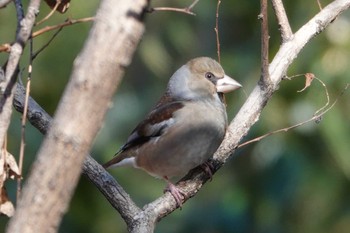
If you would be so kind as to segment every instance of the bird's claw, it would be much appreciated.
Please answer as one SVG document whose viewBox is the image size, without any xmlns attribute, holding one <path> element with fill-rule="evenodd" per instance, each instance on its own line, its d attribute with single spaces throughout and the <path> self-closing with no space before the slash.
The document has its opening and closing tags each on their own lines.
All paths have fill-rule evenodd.
<svg viewBox="0 0 350 233">
<path fill-rule="evenodd" d="M 174 198 L 178 206 L 181 210 L 183 201 L 185 198 L 185 193 L 178 188 L 173 184 L 169 182 L 166 188 L 164 189 L 164 193 L 166 192 L 170 192 L 170 193 Z"/>
<path fill-rule="evenodd" d="M 209 176 L 209 180 L 212 181 L 213 174 L 212 170 L 213 172 L 214 168 L 213 166 L 210 162 L 206 162 L 202 164 L 201 163 L 200 168 Z"/>
</svg>

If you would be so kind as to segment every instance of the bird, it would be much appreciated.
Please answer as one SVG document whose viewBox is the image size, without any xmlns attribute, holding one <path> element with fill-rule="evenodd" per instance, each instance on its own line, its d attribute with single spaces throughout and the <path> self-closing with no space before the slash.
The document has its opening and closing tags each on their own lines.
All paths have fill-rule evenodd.
<svg viewBox="0 0 350 233">
<path fill-rule="evenodd" d="M 197 166 L 204 165 L 219 147 L 224 138 L 228 124 L 225 101 L 222 95 L 242 87 L 240 83 L 226 75 L 221 65 L 211 57 L 199 57 L 190 60 L 176 71 L 170 78 L 165 92 L 153 109 L 136 127 L 131 133 L 124 144 L 111 160 L 104 164 L 104 169 L 122 166 L 130 166 L 141 169 L 153 176 L 164 180 L 167 184 L 165 191 L 169 191 L 176 201 L 177 205 L 181 207 L 184 194 L 169 180 L 174 177 L 181 177 Z"/>
</svg>

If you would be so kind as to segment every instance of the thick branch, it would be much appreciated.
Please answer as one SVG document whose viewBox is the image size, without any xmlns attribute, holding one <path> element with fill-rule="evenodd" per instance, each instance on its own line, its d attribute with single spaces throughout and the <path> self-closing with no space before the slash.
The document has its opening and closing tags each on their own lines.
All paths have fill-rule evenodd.
<svg viewBox="0 0 350 233">
<path fill-rule="evenodd" d="M 77 183 L 83 162 L 94 138 L 101 125 L 114 92 L 120 81 L 126 67 L 130 64 L 133 53 L 144 31 L 144 26 L 142 22 L 144 10 L 147 6 L 147 0 L 129 1 L 104 0 L 102 1 L 89 37 L 81 53 L 75 61 L 72 74 L 48 133 L 39 151 L 31 173 L 23 190 L 23 197 L 19 200 L 15 216 L 11 219 L 7 232 L 15 233 L 40 232 L 56 232 L 62 216 L 66 211 L 74 189 Z"/>
<path fill-rule="evenodd" d="M 133 217 L 137 213 L 141 211 L 135 204 L 124 190 L 107 171 L 88 154 L 83 165 L 83 173 L 94 184 L 105 196 L 112 206 L 118 210 L 118 211 L 127 222 L 131 222 Z M 52 119 L 50 115 L 31 97 L 29 97 L 28 102 L 28 109 L 27 118 L 32 125 L 39 130 L 42 134 L 46 134 L 49 130 Z M 22 84 L 18 83 L 14 95 L 14 100 L 13 104 L 15 108 L 18 112 L 23 113 L 24 108 L 25 104 L 25 88 Z"/>
</svg>

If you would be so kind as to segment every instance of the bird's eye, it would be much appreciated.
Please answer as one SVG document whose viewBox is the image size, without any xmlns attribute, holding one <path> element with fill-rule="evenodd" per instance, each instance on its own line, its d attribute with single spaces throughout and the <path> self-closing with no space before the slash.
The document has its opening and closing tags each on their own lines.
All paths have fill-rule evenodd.
<svg viewBox="0 0 350 233">
<path fill-rule="evenodd" d="M 211 72 L 207 72 L 205 75 L 206 78 L 208 79 L 212 79 L 214 76 Z"/>
</svg>

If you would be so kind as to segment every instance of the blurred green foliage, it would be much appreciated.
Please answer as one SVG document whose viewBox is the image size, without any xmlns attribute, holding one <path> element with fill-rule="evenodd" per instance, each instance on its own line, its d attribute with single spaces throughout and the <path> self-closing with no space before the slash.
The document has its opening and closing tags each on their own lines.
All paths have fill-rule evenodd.
<svg viewBox="0 0 350 233">
<path fill-rule="evenodd" d="M 291 232 L 296 233 L 320 233 L 324 232 L 341 233 L 350 232 L 350 102 L 348 89 L 340 98 L 335 106 L 324 116 L 319 124 L 310 123 L 291 131 L 274 135 L 238 150 L 236 154 L 194 198 L 187 202 L 181 211 L 177 210 L 158 224 L 156 232 L 199 232 L 203 233 L 230 232 L 241 233 L 245 232 L 266 233 Z M 156 12 L 146 15 L 146 31 L 133 60 L 116 95 L 112 106 L 92 149 L 92 156 L 101 163 L 109 160 L 123 143 L 130 132 L 160 97 L 170 76 L 180 66 L 193 57 L 204 56 L 216 57 L 215 22 L 216 1 L 199 1 L 194 10 L 196 17 L 174 12 Z M 260 24 L 257 18 L 259 11 L 259 1 L 222 1 L 220 12 L 221 61 L 226 72 L 244 85 L 243 89 L 227 96 L 229 119 L 233 118 L 260 77 Z M 339 17 L 324 33 L 315 38 L 307 45 L 287 72 L 289 76 L 309 72 L 313 73 L 326 84 L 332 103 L 350 80 L 349 62 L 350 58 L 350 12 Z M 74 59 L 82 47 L 92 23 L 83 23 L 64 28 L 48 48 L 44 50 L 34 62 L 31 95 L 52 115 L 69 78 Z M 283 81 L 256 124 L 244 140 L 303 121 L 311 117 L 315 111 L 323 106 L 327 101 L 323 85 L 315 80 L 308 90 L 298 93 L 305 83 L 301 77 L 288 81 Z M 82 177 L 59 231 L 65 233 L 81 232 L 96 233 L 126 232 L 126 227 L 119 215 L 91 183 Z M 165 184 L 135 169 L 122 168 L 110 171 L 140 206 L 160 196 Z M 316 1 L 286 1 L 286 9 L 294 32 L 319 11 Z M 67 18 L 77 18 L 93 16 L 100 2 L 75 0 L 66 14 L 55 13 L 46 23 L 35 28 L 61 23 Z M 0 11 L 0 44 L 13 41 L 16 29 L 15 7 L 11 4 Z M 26 129 L 26 153 L 24 175 L 25 181 L 43 137 L 29 124 Z M 11 153 L 18 156 L 20 136 L 20 114 L 14 113 L 8 136 L 8 147 Z M 276 21 L 272 9 L 269 16 L 270 24 L 271 60 L 281 43 Z M 192 1 L 151 1 L 153 6 L 188 6 Z M 35 50 L 44 45 L 54 32 L 48 32 L 34 39 Z M 28 46 L 21 61 L 22 79 L 26 79 L 28 60 Z M 15 201 L 15 182 L 7 182 L 11 199 Z M 43 3 L 39 18 L 43 18 L 50 10 Z M 7 218 L 0 216 L 0 233 L 6 226 Z M 1 65 L 8 58 L 6 53 L 0 53 Z M 321 1 L 325 5 L 331 1 Z"/>
</svg>

